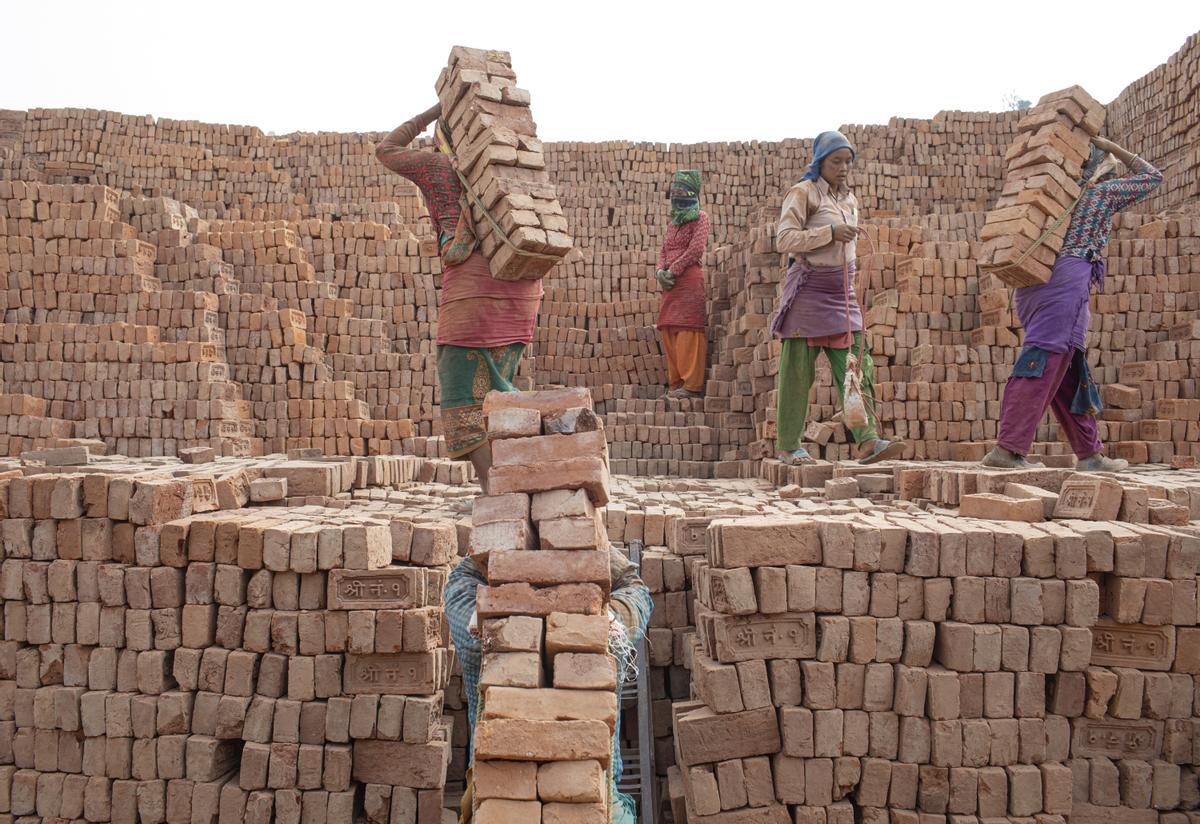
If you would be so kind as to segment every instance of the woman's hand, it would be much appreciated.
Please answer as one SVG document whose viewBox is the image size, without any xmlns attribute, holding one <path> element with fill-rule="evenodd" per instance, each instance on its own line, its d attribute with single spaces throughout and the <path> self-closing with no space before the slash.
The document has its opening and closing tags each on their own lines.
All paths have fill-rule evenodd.
<svg viewBox="0 0 1200 824">
<path fill-rule="evenodd" d="M 660 269 L 656 271 L 656 278 L 663 289 L 668 290 L 672 288 L 675 284 L 675 279 L 673 274 L 667 269 Z"/>
<path fill-rule="evenodd" d="M 858 232 L 858 228 L 846 224 L 841 224 L 833 227 L 833 239 L 835 242 L 846 243 L 856 240 Z"/>
</svg>

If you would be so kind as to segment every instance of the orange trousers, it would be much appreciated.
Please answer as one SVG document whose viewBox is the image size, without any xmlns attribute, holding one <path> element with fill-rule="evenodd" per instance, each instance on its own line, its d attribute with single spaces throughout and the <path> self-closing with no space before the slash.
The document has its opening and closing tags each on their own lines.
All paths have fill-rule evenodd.
<svg viewBox="0 0 1200 824">
<path fill-rule="evenodd" d="M 664 328 L 660 330 L 668 365 L 669 389 L 684 388 L 693 392 L 703 392 L 707 350 L 705 330 L 678 328 Z"/>
</svg>

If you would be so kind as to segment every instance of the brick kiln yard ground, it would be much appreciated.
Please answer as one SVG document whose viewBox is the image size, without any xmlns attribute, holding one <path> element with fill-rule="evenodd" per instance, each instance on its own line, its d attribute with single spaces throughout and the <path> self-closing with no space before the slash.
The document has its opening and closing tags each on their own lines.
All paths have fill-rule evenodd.
<svg viewBox="0 0 1200 824">
<path fill-rule="evenodd" d="M 772 437 L 777 346 L 765 334 L 781 271 L 771 221 L 811 152 L 807 141 L 707 145 L 546 144 L 546 159 L 578 249 L 548 277 L 538 333 L 521 373 L 525 386 L 586 386 L 605 425 L 611 501 L 597 515 L 615 545 L 644 542 L 643 574 L 656 602 L 648 637 L 660 820 L 706 824 L 1194 823 L 1200 816 L 1200 611 L 1200 471 L 1166 469 L 1171 458 L 1200 456 L 1200 37 L 1108 104 L 1106 134 L 1164 168 L 1166 183 L 1118 221 L 1088 343 L 1107 404 L 1101 434 L 1136 469 L 1112 479 L 1076 476 L 1053 423 L 1038 430 L 1047 469 L 1013 475 L 972 465 L 995 435 L 999 395 L 1019 342 L 1004 288 L 976 268 L 979 229 L 1000 188 L 1018 114 L 958 113 L 845 130 L 860 149 L 855 181 L 875 253 L 862 261 L 883 419 L 912 446 L 908 460 L 866 468 L 852 464 L 825 373 L 812 406 L 823 463 L 792 469 L 762 458 Z M 343 822 L 356 813 L 382 824 L 453 821 L 466 763 L 465 704 L 441 609 L 447 570 L 471 547 L 473 486 L 466 465 L 442 458 L 432 340 L 439 267 L 416 191 L 374 161 L 375 134 L 264 135 L 258 130 L 77 110 L 0 111 L 0 454 L 0 599 L 0 820 Z M 657 299 L 650 274 L 665 227 L 663 188 L 676 167 L 701 168 L 714 232 L 708 259 L 711 368 L 705 399 L 668 406 L 659 399 L 666 372 L 653 327 Z M 542 804 L 519 780 L 489 800 Z M 541 820 L 564 820 L 563 803 L 546 801 Z"/>
</svg>

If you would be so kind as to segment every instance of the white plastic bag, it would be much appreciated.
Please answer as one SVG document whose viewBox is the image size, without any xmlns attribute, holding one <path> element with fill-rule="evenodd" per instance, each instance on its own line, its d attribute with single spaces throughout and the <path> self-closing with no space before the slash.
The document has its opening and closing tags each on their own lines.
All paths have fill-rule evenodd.
<svg viewBox="0 0 1200 824">
<path fill-rule="evenodd" d="M 847 355 L 847 362 L 844 383 L 843 420 L 848 429 L 859 429 L 867 426 L 869 421 L 861 387 L 861 377 L 855 355 Z"/>
</svg>

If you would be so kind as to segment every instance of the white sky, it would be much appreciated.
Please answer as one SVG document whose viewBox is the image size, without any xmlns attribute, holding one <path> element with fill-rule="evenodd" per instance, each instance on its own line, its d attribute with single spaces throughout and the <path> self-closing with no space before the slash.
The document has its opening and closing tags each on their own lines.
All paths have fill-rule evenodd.
<svg viewBox="0 0 1200 824">
<path fill-rule="evenodd" d="M 529 89 L 543 140 L 642 140 L 685 142 L 808 137 L 845 123 L 883 123 L 891 116 L 930 117 L 941 109 L 1001 110 L 1009 93 L 1034 100 L 1044 92 L 1079 83 L 1104 103 L 1173 54 L 1200 25 L 1200 3 L 1181 0 L 1131 2 L 1008 1 L 994 2 L 813 2 L 601 0 L 417 0 L 316 2 L 76 0 L 9 0 L 3 10 L 4 50 L 0 108 L 82 107 L 210 122 L 256 125 L 267 131 L 386 131 L 437 101 L 432 86 L 453 44 L 510 50 L 521 86 Z"/>
</svg>

